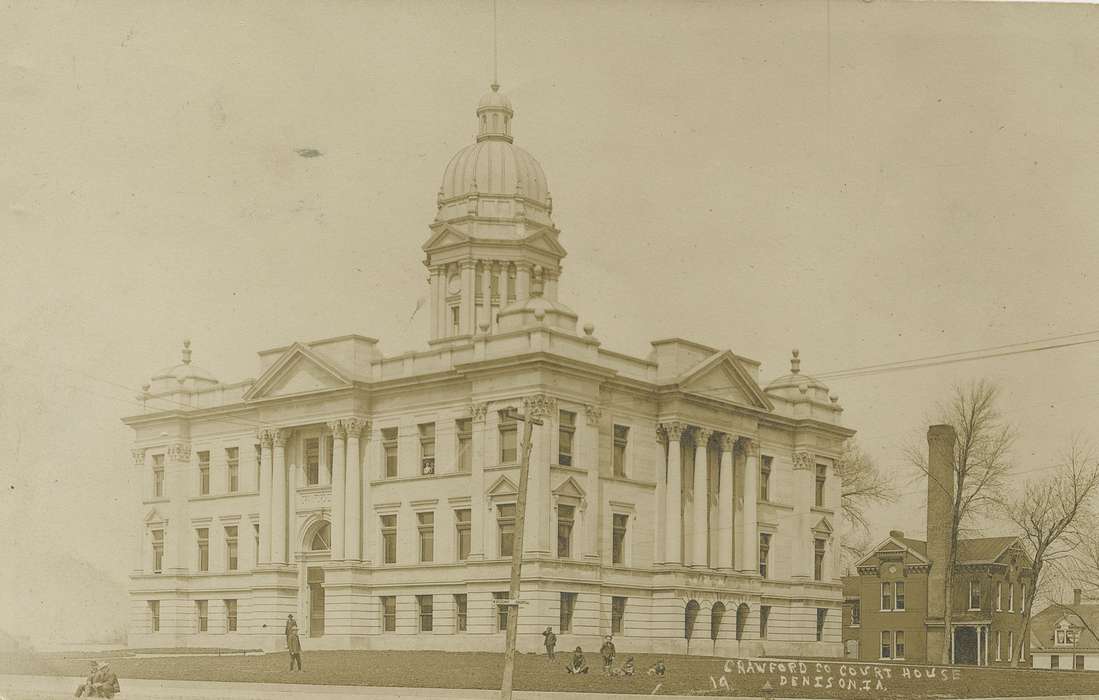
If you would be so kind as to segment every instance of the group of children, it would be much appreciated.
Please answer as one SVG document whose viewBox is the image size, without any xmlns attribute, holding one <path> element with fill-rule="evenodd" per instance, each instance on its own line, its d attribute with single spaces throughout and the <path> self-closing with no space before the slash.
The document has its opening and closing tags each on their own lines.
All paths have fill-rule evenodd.
<svg viewBox="0 0 1099 700">
<path fill-rule="evenodd" d="M 619 676 L 633 676 L 636 672 L 634 661 L 634 657 L 630 656 L 621 667 L 614 667 L 614 662 L 616 651 L 612 636 L 607 635 L 600 649 L 600 654 L 602 662 L 602 671 L 604 675 Z M 587 674 L 589 670 L 582 648 L 577 645 L 569 662 L 565 667 L 566 672 L 570 674 Z M 556 637 L 551 628 L 547 627 L 543 633 L 547 656 L 550 661 L 554 661 L 555 653 Z M 659 677 L 664 677 L 666 670 L 663 660 L 659 659 L 653 666 L 648 669 L 647 674 Z"/>
</svg>

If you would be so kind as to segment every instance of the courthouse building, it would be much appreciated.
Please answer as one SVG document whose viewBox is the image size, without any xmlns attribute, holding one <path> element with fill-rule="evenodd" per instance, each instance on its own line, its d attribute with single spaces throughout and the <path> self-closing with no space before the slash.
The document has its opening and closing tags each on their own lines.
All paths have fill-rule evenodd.
<svg viewBox="0 0 1099 700">
<path fill-rule="evenodd" d="M 142 502 L 132 584 L 131 644 L 138 647 L 213 646 L 280 648 L 287 614 L 298 618 L 306 648 L 501 650 L 508 608 L 496 604 L 507 596 L 517 491 L 520 429 L 504 415 L 509 408 L 543 419 L 533 436 L 519 630 L 520 649 L 536 650 L 548 625 L 560 636 L 559 647 L 595 649 L 599 636 L 614 633 L 620 650 L 734 654 L 790 653 L 840 655 L 839 484 L 834 468 L 850 429 L 841 426 L 839 401 L 820 382 L 800 372 L 796 350 L 788 374 L 762 385 L 757 360 L 676 337 L 652 342 L 648 356 L 632 356 L 605 348 L 595 329 L 561 301 L 563 248 L 547 180 L 537 160 L 513 143 L 511 102 L 494 87 L 477 106 L 478 137 L 447 164 L 423 252 L 429 276 L 430 337 L 424 350 L 386 356 L 376 339 L 354 333 L 259 351 L 259 378 L 225 383 L 195 366 L 187 343 L 180 364 L 158 373 L 144 390 L 145 412 L 124 419 L 134 431 L 134 497 Z"/>
</svg>

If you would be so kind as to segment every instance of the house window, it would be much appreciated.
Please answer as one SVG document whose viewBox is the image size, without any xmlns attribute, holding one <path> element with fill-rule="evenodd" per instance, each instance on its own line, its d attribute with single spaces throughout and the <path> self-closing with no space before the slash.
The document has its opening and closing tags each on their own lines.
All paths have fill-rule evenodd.
<svg viewBox="0 0 1099 700">
<path fill-rule="evenodd" d="M 901 611 L 905 610 L 905 592 L 904 588 L 905 586 L 904 582 L 899 581 L 895 583 L 895 610 Z"/>
<path fill-rule="evenodd" d="M 1014 651 L 1014 631 L 1009 631 L 1008 648 L 1006 657 L 1009 662 Z"/>
<path fill-rule="evenodd" d="M 197 600 L 196 605 L 198 632 L 208 632 L 208 600 Z"/>
<path fill-rule="evenodd" d="M 824 507 L 825 503 L 825 491 L 827 471 L 827 466 L 817 464 L 816 469 L 815 494 L 815 505 L 818 507 Z"/>
<path fill-rule="evenodd" d="M 468 559 L 471 549 L 471 509 L 461 509 L 455 511 L 455 519 L 457 539 L 457 560 L 464 561 Z"/>
<path fill-rule="evenodd" d="M 571 542 L 574 520 L 574 506 L 559 504 L 557 508 L 557 556 L 560 558 L 567 558 L 571 556 Z"/>
<path fill-rule="evenodd" d="M 1084 655 L 1074 655 L 1074 670 L 1080 671 L 1084 670 Z"/>
<path fill-rule="evenodd" d="M 995 659 L 997 662 L 1001 661 L 1002 651 L 1002 640 L 1001 631 L 997 630 L 996 633 L 996 655 Z"/>
<path fill-rule="evenodd" d="M 164 497 L 165 458 L 163 454 L 158 454 L 153 456 L 153 497 L 160 498 Z"/>
<path fill-rule="evenodd" d="M 700 607 L 697 601 L 691 599 L 685 607 L 684 620 L 684 638 L 688 640 L 692 639 L 695 624 L 698 616 Z"/>
<path fill-rule="evenodd" d="M 228 492 L 233 493 L 239 491 L 239 448 L 236 447 L 226 448 L 227 480 L 227 486 Z"/>
<path fill-rule="evenodd" d="M 506 631 L 508 622 L 508 615 L 509 609 L 507 605 L 501 604 L 508 600 L 509 592 L 494 592 L 493 595 L 497 610 L 497 631 Z"/>
<path fill-rule="evenodd" d="M 253 564 L 258 565 L 260 561 L 259 553 L 260 551 L 260 527 L 258 523 L 253 523 L 253 533 L 254 553 Z"/>
<path fill-rule="evenodd" d="M 1009 583 L 1008 590 L 1008 612 L 1014 612 L 1014 583 Z"/>
<path fill-rule="evenodd" d="M 561 410 L 559 413 L 559 419 L 558 464 L 564 466 L 571 466 L 573 463 L 573 442 L 575 431 L 575 422 L 576 414 L 569 411 Z"/>
<path fill-rule="evenodd" d="M 613 425 L 614 440 L 613 451 L 613 476 L 626 477 L 626 456 L 628 441 L 629 427 L 621 425 Z"/>
<path fill-rule="evenodd" d="M 329 551 L 331 548 L 331 525 L 327 522 L 323 522 L 315 532 L 310 543 L 310 551 Z"/>
<path fill-rule="evenodd" d="M 398 474 L 398 428 L 387 428 L 382 430 L 382 437 L 385 462 L 385 478 L 395 478 Z"/>
<path fill-rule="evenodd" d="M 816 641 L 822 641 L 826 617 L 828 610 L 825 608 L 817 608 L 816 633 Z"/>
<path fill-rule="evenodd" d="M 628 515 L 616 513 L 612 517 L 612 564 L 625 564 L 625 542 L 627 529 Z"/>
<path fill-rule="evenodd" d="M 419 426 L 421 453 L 421 473 L 425 475 L 435 474 L 435 423 L 420 424 Z"/>
<path fill-rule="evenodd" d="M 764 455 L 761 459 L 759 486 L 759 500 L 764 501 L 769 501 L 770 482 L 773 457 Z"/>
<path fill-rule="evenodd" d="M 160 601 L 156 600 L 148 600 L 151 622 L 151 632 L 160 632 Z"/>
<path fill-rule="evenodd" d="M 571 632 L 572 621 L 577 595 L 576 593 L 566 592 L 560 593 L 560 604 L 559 627 L 560 632 Z"/>
<path fill-rule="evenodd" d="M 199 465 L 199 495 L 210 495 L 210 455 L 209 451 L 201 451 L 197 453 Z"/>
<path fill-rule="evenodd" d="M 383 558 L 383 563 L 389 564 L 396 563 L 397 520 L 396 514 L 381 515 L 381 527 Z"/>
<path fill-rule="evenodd" d="M 198 528 L 197 533 L 198 565 L 198 571 L 203 572 L 209 571 L 209 528 Z"/>
<path fill-rule="evenodd" d="M 970 580 L 969 583 L 969 610 L 980 610 L 981 605 L 980 596 L 980 581 Z"/>
<path fill-rule="evenodd" d="M 996 597 L 996 612 L 1002 611 L 1003 593 L 1003 589 L 1002 582 L 997 582 Z"/>
<path fill-rule="evenodd" d="M 163 568 L 164 546 L 164 530 L 158 529 L 151 532 L 152 538 L 153 566 L 153 572 L 158 574 L 162 572 Z"/>
<path fill-rule="evenodd" d="M 454 594 L 454 598 L 456 615 L 456 631 L 464 633 L 467 629 L 467 594 Z"/>
<path fill-rule="evenodd" d="M 433 562 L 434 525 L 434 512 L 422 512 L 417 514 L 420 544 L 420 562 Z"/>
<path fill-rule="evenodd" d="M 1020 608 L 1020 612 L 1025 615 L 1026 601 L 1026 586 L 1025 582 L 1021 584 Z"/>
<path fill-rule="evenodd" d="M 1050 669 L 1056 670 L 1060 668 L 1060 658 L 1058 654 L 1054 654 L 1050 656 Z"/>
<path fill-rule="evenodd" d="M 497 507 L 497 518 L 499 534 L 498 548 L 500 557 L 511 557 L 513 553 L 515 518 L 515 504 L 499 504 Z"/>
<path fill-rule="evenodd" d="M 472 419 L 461 419 L 456 421 L 457 435 L 457 471 L 460 473 L 470 473 L 472 470 Z"/>
<path fill-rule="evenodd" d="M 236 632 L 238 628 L 237 605 L 237 601 L 234 599 L 229 599 L 224 601 L 226 617 L 226 628 L 227 632 Z"/>
<path fill-rule="evenodd" d="M 881 631 L 881 652 L 880 659 L 892 659 L 892 633 L 889 631 Z"/>
<path fill-rule="evenodd" d="M 624 620 L 627 598 L 620 596 L 612 596 L 611 623 L 611 630 L 612 634 L 623 634 L 624 624 Z"/>
<path fill-rule="evenodd" d="M 905 659 L 905 644 L 904 631 L 896 631 L 894 634 L 895 641 L 894 642 L 894 653 L 896 659 Z"/>
<path fill-rule="evenodd" d="M 889 582 L 883 582 L 881 585 L 881 611 L 890 611 L 894 609 L 892 596 L 893 590 L 893 584 Z"/>
<path fill-rule="evenodd" d="M 303 442 L 303 461 L 307 485 L 315 485 L 319 484 L 319 463 L 320 455 L 319 438 L 306 438 Z"/>
<path fill-rule="evenodd" d="M 851 626 L 859 626 L 861 623 L 861 602 L 858 600 L 854 600 L 851 605 Z"/>
<path fill-rule="evenodd" d="M 382 610 L 382 632 L 394 632 L 396 628 L 396 596 L 381 596 Z"/>
<path fill-rule="evenodd" d="M 331 483 L 334 460 L 334 435 L 330 434 L 325 437 L 325 467 L 328 478 L 328 482 Z"/>
<path fill-rule="evenodd" d="M 460 323 L 461 315 L 459 306 L 451 306 L 451 335 L 460 335 Z"/>
<path fill-rule="evenodd" d="M 769 560 L 769 554 L 771 538 L 771 533 L 760 533 L 759 538 L 759 573 L 762 578 L 768 578 Z"/>
<path fill-rule="evenodd" d="M 433 595 L 416 595 L 419 618 L 419 632 L 429 632 L 433 631 Z"/>
<path fill-rule="evenodd" d="M 500 416 L 499 430 L 500 458 L 500 464 L 513 464 L 518 461 L 517 440 L 517 425 L 516 421 L 505 413 L 501 411 Z"/>
<path fill-rule="evenodd" d="M 255 490 L 257 493 L 260 489 L 262 467 L 262 452 L 260 444 L 254 444 L 255 462 Z"/>
<path fill-rule="evenodd" d="M 225 529 L 226 555 L 226 567 L 227 571 L 238 571 L 238 528 L 235 526 L 227 526 Z"/>
<path fill-rule="evenodd" d="M 823 580 L 823 569 L 825 553 L 825 539 L 816 538 L 814 542 L 814 580 L 820 581 Z"/>
<path fill-rule="evenodd" d="M 737 641 L 743 640 L 749 614 L 749 608 L 747 604 L 741 603 L 736 610 L 736 616 L 735 637 Z M 716 635 L 712 638 L 716 639 Z"/>
<path fill-rule="evenodd" d="M 766 639 L 768 634 L 768 629 L 769 617 L 771 610 L 771 606 L 767 605 L 762 605 L 760 608 L 760 631 L 759 633 L 760 639 Z"/>
</svg>

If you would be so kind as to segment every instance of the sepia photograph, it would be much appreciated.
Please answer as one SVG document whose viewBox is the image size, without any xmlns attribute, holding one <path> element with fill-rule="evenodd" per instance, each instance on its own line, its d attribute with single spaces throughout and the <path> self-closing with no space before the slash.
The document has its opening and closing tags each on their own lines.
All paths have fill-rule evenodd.
<svg viewBox="0 0 1099 700">
<path fill-rule="evenodd" d="M 609 700 L 634 696 L 847 699 L 1099 698 L 1099 2 L 904 0 L 9 0 L 0 9 L 0 600 L 0 699 Z"/>
</svg>

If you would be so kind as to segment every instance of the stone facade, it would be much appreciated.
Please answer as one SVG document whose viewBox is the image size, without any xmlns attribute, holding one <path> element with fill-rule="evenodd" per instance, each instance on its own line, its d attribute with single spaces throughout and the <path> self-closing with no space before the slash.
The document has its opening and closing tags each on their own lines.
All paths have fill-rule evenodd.
<svg viewBox="0 0 1099 700">
<path fill-rule="evenodd" d="M 821 383 L 801 373 L 796 350 L 789 374 L 762 387 L 755 360 L 679 338 L 655 341 L 647 358 L 606 350 L 590 324 L 577 331 L 577 316 L 557 299 L 563 249 L 552 221 L 553 201 L 537 161 L 512 143 L 510 102 L 494 88 L 477 107 L 481 135 L 448 165 L 425 252 L 430 292 L 429 349 L 386 357 L 373 338 L 349 335 L 261 351 L 259 378 L 224 384 L 193 365 L 186 346 L 182 363 L 157 375 L 144 390 L 145 413 L 124 419 L 134 436 L 134 496 L 144 504 L 132 582 L 131 644 L 135 646 L 222 646 L 279 648 L 286 615 L 298 617 L 306 648 L 374 648 L 501 649 L 504 632 L 496 602 L 508 589 L 510 516 L 519 483 L 519 429 L 501 413 L 509 408 L 543 419 L 533 432 L 519 628 L 519 648 L 537 651 L 547 625 L 558 633 L 560 648 L 597 646 L 599 636 L 614 632 L 622 650 L 752 655 L 772 652 L 840 656 L 839 481 L 833 468 L 851 431 L 840 424 L 841 407 Z"/>
</svg>

